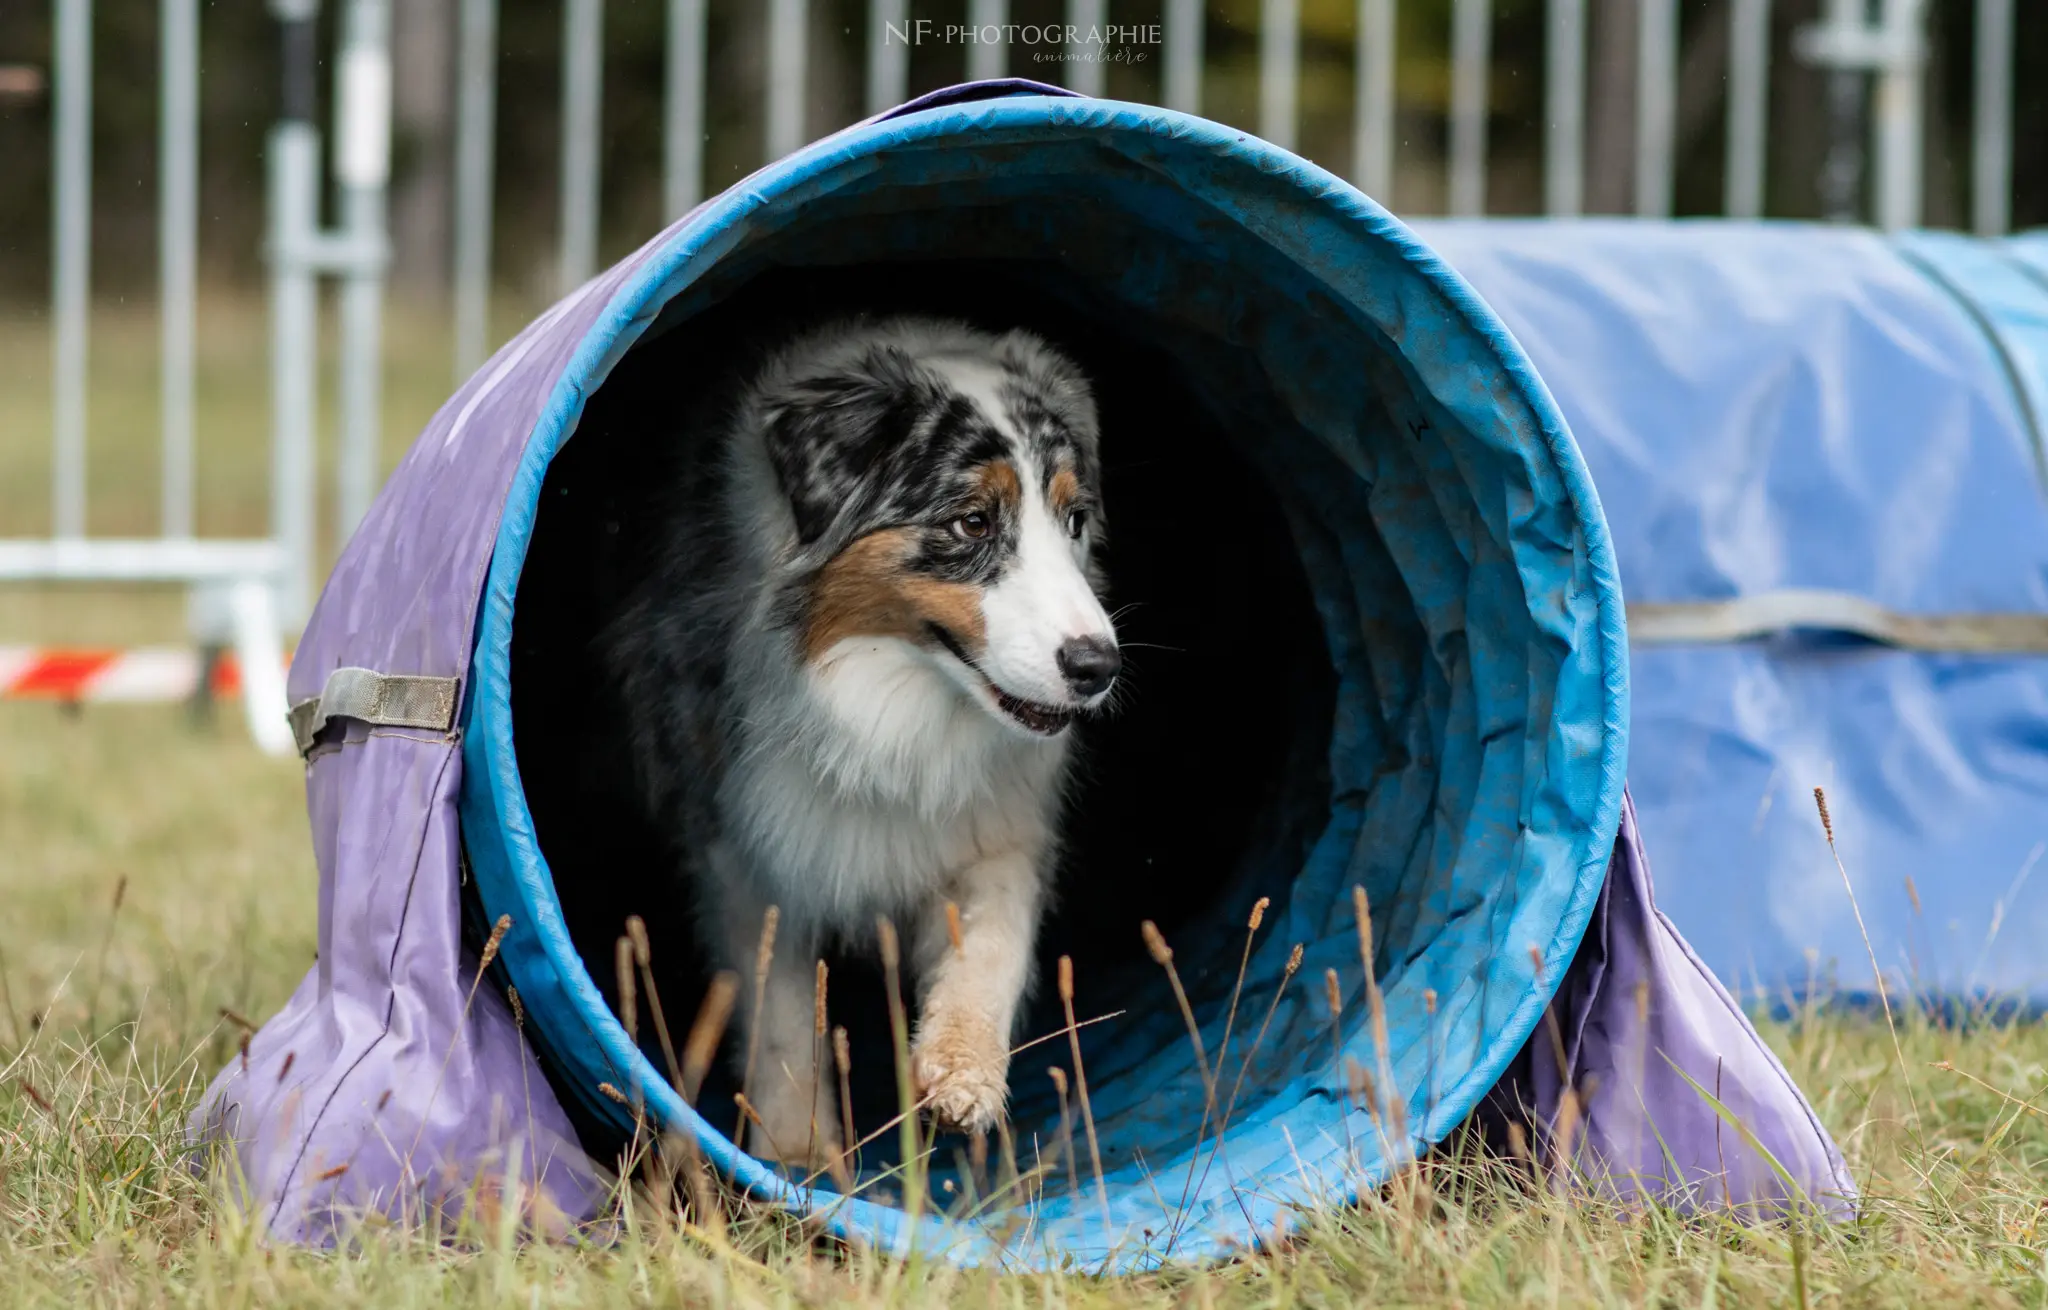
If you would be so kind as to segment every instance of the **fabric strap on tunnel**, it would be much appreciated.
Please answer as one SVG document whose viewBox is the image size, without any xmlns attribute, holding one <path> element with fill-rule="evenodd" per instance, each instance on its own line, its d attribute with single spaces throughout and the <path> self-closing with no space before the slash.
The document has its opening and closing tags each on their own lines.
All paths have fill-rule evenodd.
<svg viewBox="0 0 2048 1310">
<path fill-rule="evenodd" d="M 331 672 L 319 697 L 300 701 L 289 709 L 289 722 L 300 755 L 308 754 L 324 725 L 336 718 L 355 719 L 374 726 L 407 727 L 447 732 L 454 724 L 459 686 L 457 678 L 384 674 L 358 667 L 342 667 Z"/>
<path fill-rule="evenodd" d="M 1798 628 L 1843 633 L 1908 650 L 1938 653 L 2001 654 L 2048 654 L 2048 614 L 1994 613 L 1919 616 L 1898 613 L 1855 595 L 1822 590 L 1786 589 L 1713 602 L 1685 603 L 1631 603 L 1626 607 L 1630 642 L 1640 645 L 1700 644 L 1738 642 Z"/>
</svg>

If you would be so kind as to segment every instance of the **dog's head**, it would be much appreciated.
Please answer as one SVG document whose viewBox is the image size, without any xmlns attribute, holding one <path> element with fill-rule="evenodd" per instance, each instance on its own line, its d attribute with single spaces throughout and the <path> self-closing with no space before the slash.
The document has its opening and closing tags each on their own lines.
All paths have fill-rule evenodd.
<svg viewBox="0 0 2048 1310">
<path fill-rule="evenodd" d="M 787 618 L 805 660 L 820 668 L 853 659 L 921 665 L 940 673 L 992 715 L 1023 733 L 1052 737 L 1107 698 L 1121 663 L 1115 632 L 1098 596 L 1102 520 L 1096 412 L 1086 381 L 1075 366 L 1027 332 L 992 335 L 945 322 L 899 319 L 828 330 L 795 345 L 768 372 L 755 396 L 755 421 L 793 523 L 800 581 L 790 589 Z"/>
</svg>

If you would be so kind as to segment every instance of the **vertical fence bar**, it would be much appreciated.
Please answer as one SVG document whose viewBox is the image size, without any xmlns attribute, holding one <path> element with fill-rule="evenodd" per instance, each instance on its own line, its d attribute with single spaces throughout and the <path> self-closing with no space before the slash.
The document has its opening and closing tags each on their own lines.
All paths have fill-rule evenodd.
<svg viewBox="0 0 2048 1310">
<path fill-rule="evenodd" d="M 869 114 L 881 113 L 907 100 L 911 33 L 908 0 L 871 0 L 866 87 L 867 110 Z"/>
<path fill-rule="evenodd" d="M 1972 171 L 1972 215 L 1974 231 L 1987 236 L 2004 235 L 2011 224 L 2011 195 L 2014 40 L 2014 0 L 1977 0 L 1974 63 L 1974 89 Z"/>
<path fill-rule="evenodd" d="M 86 391 L 91 221 L 92 0 L 58 0 L 55 14 L 52 245 L 53 527 L 57 537 L 81 538 L 86 532 Z"/>
<path fill-rule="evenodd" d="M 1451 41 L 1452 83 L 1449 134 L 1449 211 L 1455 216 L 1479 216 L 1485 212 L 1486 140 L 1490 62 L 1491 0 L 1453 0 Z"/>
<path fill-rule="evenodd" d="M 199 136 L 198 93 L 198 0 L 163 0 L 161 33 L 159 246 L 160 320 L 161 531 L 165 537 L 190 537 L 194 529 L 194 407 L 193 396 Z"/>
<path fill-rule="evenodd" d="M 1584 190 L 1584 141 L 1586 0 L 1550 0 L 1547 13 L 1546 56 L 1545 211 L 1552 217 L 1570 217 L 1582 213 Z"/>
<path fill-rule="evenodd" d="M 1205 8 L 1203 0 L 1165 0 L 1163 19 L 1163 99 L 1168 108 L 1191 114 L 1200 113 L 1202 72 L 1205 43 Z"/>
<path fill-rule="evenodd" d="M 807 0 L 770 0 L 768 13 L 767 60 L 768 65 L 765 141 L 767 157 L 774 160 L 804 145 L 806 44 L 808 13 Z"/>
<path fill-rule="evenodd" d="M 1106 66 L 1100 61 L 1103 53 L 1101 41 L 1088 38 L 1106 22 L 1107 0 L 1067 0 L 1067 24 L 1077 30 L 1084 39 L 1073 46 L 1062 46 L 1062 53 L 1066 56 L 1064 84 L 1070 89 L 1084 95 L 1099 96 L 1103 94 L 1106 77 Z"/>
<path fill-rule="evenodd" d="M 1729 218 L 1754 219 L 1762 216 L 1766 165 L 1766 133 L 1769 87 L 1770 31 L 1770 0 L 1733 0 L 1730 18 L 1730 60 L 1727 86 L 1724 209 Z"/>
<path fill-rule="evenodd" d="M 309 248 L 317 233 L 320 184 L 320 137 L 314 124 L 317 75 L 315 28 L 316 0 L 272 0 L 271 7 L 280 24 L 281 111 L 266 140 L 266 246 L 270 287 L 272 442 L 271 533 L 288 557 L 287 573 L 279 600 L 280 620 L 289 627 L 307 616 L 312 594 L 316 480 L 314 467 L 317 415 L 317 288 Z"/>
<path fill-rule="evenodd" d="M 703 159 L 706 92 L 706 0 L 668 0 L 664 89 L 664 215 L 673 221 L 697 205 L 703 194 Z"/>
<path fill-rule="evenodd" d="M 455 319 L 454 377 L 458 386 L 484 362 L 489 345 L 489 309 L 493 219 L 498 0 L 461 0 L 458 59 L 454 277 Z"/>
<path fill-rule="evenodd" d="M 1300 61 L 1300 0 L 1261 0 L 1259 135 L 1282 148 L 1291 149 L 1297 144 L 1298 84 Z"/>
<path fill-rule="evenodd" d="M 1641 217 L 1668 218 L 1672 209 L 1678 28 L 1677 0 L 1642 0 L 1638 25 L 1635 176 L 1635 210 Z"/>
<path fill-rule="evenodd" d="M 1877 224 L 1890 231 L 1917 225 L 1920 221 L 1922 181 L 1921 139 L 1924 54 L 1923 20 L 1925 9 L 1924 0 L 1883 0 L 1882 23 L 1885 40 L 1893 45 L 1892 56 L 1878 72 L 1875 82 L 1873 126 L 1875 152 L 1874 193 Z"/>
<path fill-rule="evenodd" d="M 602 48 L 603 0 L 564 0 L 559 277 L 563 293 L 580 286 L 596 272 L 597 260 L 601 150 Z"/>
<path fill-rule="evenodd" d="M 340 186 L 343 229 L 353 253 L 343 279 L 339 307 L 339 431 L 336 529 L 338 542 L 345 542 L 366 512 L 377 486 L 381 417 L 382 315 L 385 271 L 386 189 L 389 177 L 391 124 L 390 0 L 350 0 L 345 10 L 337 83 L 335 177 Z"/>
<path fill-rule="evenodd" d="M 980 80 L 1004 76 L 1007 64 L 1007 44 L 1001 31 L 1008 21 L 1008 0 L 969 0 L 968 21 L 974 29 L 974 36 L 967 47 L 967 75 L 970 80 Z M 996 29 L 996 41 L 986 40 L 991 28 Z"/>
<path fill-rule="evenodd" d="M 1396 58 L 1396 0 L 1357 0 L 1356 17 L 1352 175 L 1359 188 L 1382 203 L 1391 204 L 1394 133 L 1394 102 Z"/>
</svg>

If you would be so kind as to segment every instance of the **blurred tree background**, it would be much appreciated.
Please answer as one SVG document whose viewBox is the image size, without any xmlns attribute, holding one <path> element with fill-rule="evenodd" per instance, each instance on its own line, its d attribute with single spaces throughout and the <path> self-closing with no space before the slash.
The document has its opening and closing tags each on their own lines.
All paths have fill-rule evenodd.
<svg viewBox="0 0 2048 1310">
<path fill-rule="evenodd" d="M 94 287 L 101 298 L 149 297 L 154 282 L 159 7 L 150 0 L 99 0 L 94 25 Z M 202 270 L 209 284 L 250 287 L 261 277 L 263 139 L 277 102 L 274 22 L 258 0 L 203 5 Z M 502 0 L 495 264 L 501 284 L 541 298 L 553 288 L 562 5 L 556 0 Z M 451 197 L 455 0 L 397 0 L 393 7 L 396 98 L 392 219 L 397 262 L 393 293 L 432 300 L 447 294 Z M 607 0 L 604 32 L 603 259 L 622 254 L 661 225 L 660 177 L 664 0 Z M 1544 0 L 1494 0 L 1487 197 L 1491 213 L 1537 213 L 1541 207 Z M 1451 0 L 1400 0 L 1395 177 L 1390 207 L 1415 215 L 1443 209 Z M 38 312 L 48 288 L 50 108 L 47 94 L 0 99 L 0 298 L 17 311 Z M 1720 206 L 1729 0 L 1682 0 L 1676 202 L 1678 214 L 1715 214 Z M 1767 212 L 1792 219 L 1818 215 L 1815 181 L 1827 142 L 1823 76 L 1791 57 L 1792 31 L 1815 20 L 1825 0 L 1775 0 Z M 1635 0 L 1588 0 L 1587 209 L 1625 213 L 1632 195 Z M 1972 0 L 1932 0 L 1926 120 L 1925 222 L 1961 227 L 1969 210 Z M 707 191 L 726 185 L 762 163 L 763 6 L 756 0 L 710 0 Z M 1302 0 L 1300 151 L 1340 172 L 1349 171 L 1354 0 Z M 2014 219 L 2017 226 L 2048 223 L 2048 3 L 2018 4 Z M 860 116 L 868 24 L 866 0 L 812 0 L 808 127 L 816 136 Z M 1256 121 L 1259 0 L 1209 0 L 1204 113 L 1248 128 Z M 52 18 L 48 0 L 0 2 L 0 65 L 48 66 Z M 913 92 L 961 80 L 966 48 L 928 42 L 912 52 Z M 1157 50 L 1149 59 L 1108 68 L 1108 94 L 1125 99 L 1160 97 Z M 1159 22 L 1161 0 L 1112 0 L 1110 18 L 1121 25 Z M 1012 22 L 1060 22 L 1064 0 L 1012 0 Z M 912 0 L 912 15 L 941 24 L 964 21 L 965 0 Z M 1058 65 L 1035 65 L 1030 47 L 1012 47 L 1008 71 L 1056 82 Z M 331 39 L 339 5 L 327 3 L 321 17 Z"/>
</svg>

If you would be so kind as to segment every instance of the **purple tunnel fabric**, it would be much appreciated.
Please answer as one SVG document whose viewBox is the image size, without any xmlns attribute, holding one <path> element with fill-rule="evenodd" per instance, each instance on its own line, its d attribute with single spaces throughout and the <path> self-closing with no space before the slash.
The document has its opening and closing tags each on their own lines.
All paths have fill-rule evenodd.
<svg viewBox="0 0 2048 1310">
<path fill-rule="evenodd" d="M 472 988 L 478 964 L 462 950 L 458 797 L 462 756 L 457 735 L 349 724 L 345 737 L 316 749 L 307 763 L 307 796 L 320 881 L 317 961 L 292 997 L 213 1083 L 192 1124 L 196 1137 L 231 1144 L 237 1182 L 276 1236 L 300 1242 L 331 1242 L 347 1214 L 416 1215 L 462 1205 L 481 1179 L 508 1196 L 538 1189 L 563 1216 L 593 1216 L 608 1184 L 583 1153 L 503 995 L 490 986 Z M 287 686 L 292 703 L 318 696 L 331 671 L 346 666 L 464 679 L 485 569 L 511 472 L 559 371 L 623 274 L 614 270 L 581 289 L 523 331 L 441 409 L 401 463 L 338 561 L 293 658 Z"/>
<path fill-rule="evenodd" d="M 1760 1218 L 1806 1207 L 1837 1219 L 1853 1214 L 1856 1188 L 1839 1150 L 1792 1079 L 1735 1002 L 1654 902 L 1649 864 L 1632 801 L 1626 801 L 1607 881 L 1578 953 L 1555 997 L 1556 1032 L 1544 1025 L 1494 1098 L 1529 1111 L 1552 1162 L 1569 1150 L 1571 1167 L 1596 1189 L 1623 1197 L 1649 1196 L 1682 1209 L 1731 1208 Z M 1576 1114 L 1564 1110 L 1568 1089 L 1577 1101 Z"/>
<path fill-rule="evenodd" d="M 195 1139 L 222 1147 L 249 1200 L 278 1239 L 332 1243 L 359 1212 L 415 1217 L 459 1209 L 475 1198 L 537 1207 L 544 1229 L 598 1216 L 610 1182 L 604 1168 L 586 1158 L 508 1001 L 461 945 L 461 886 L 465 871 L 457 813 L 463 763 L 460 734 L 354 724 L 313 750 L 306 789 L 320 876 L 318 959 L 288 1003 L 214 1081 L 191 1123 Z M 1540 1027 L 1503 1091 L 1553 1125 L 1570 1085 L 1585 1102 L 1578 1157 L 1683 1206 L 1810 1198 L 1834 1214 L 1846 1212 L 1854 1192 L 1838 1151 L 1756 1032 L 1656 910 L 1633 813 L 1625 808 L 1605 887 L 1554 1004 L 1564 1064 Z M 572 357 L 663 234 L 538 318 L 462 387 L 427 425 L 343 553 L 297 650 L 288 685 L 293 702 L 316 696 L 336 668 L 467 679 L 486 573 L 515 470 Z M 1677 1071 L 1722 1099 L 1728 1123 Z M 963 98 L 956 88 L 918 104 Z"/>
</svg>

